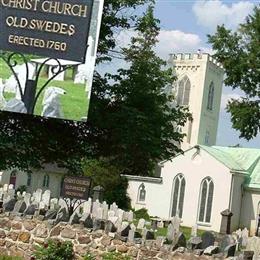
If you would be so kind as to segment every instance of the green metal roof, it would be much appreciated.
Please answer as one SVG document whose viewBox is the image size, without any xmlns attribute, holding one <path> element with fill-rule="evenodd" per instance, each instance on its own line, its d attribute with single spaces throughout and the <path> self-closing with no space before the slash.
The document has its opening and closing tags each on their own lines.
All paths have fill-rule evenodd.
<svg viewBox="0 0 260 260">
<path fill-rule="evenodd" d="M 200 145 L 201 148 L 206 151 L 219 161 L 229 168 L 231 170 L 235 172 L 243 172 L 248 175 L 245 182 L 245 186 L 255 188 L 260 188 L 260 149 L 242 148 L 232 147 L 210 146 L 204 146 Z"/>
</svg>

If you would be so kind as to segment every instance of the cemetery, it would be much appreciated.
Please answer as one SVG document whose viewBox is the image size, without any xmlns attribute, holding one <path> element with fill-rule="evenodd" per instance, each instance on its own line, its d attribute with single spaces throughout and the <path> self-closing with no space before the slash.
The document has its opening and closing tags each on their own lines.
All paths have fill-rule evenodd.
<svg viewBox="0 0 260 260">
<path fill-rule="evenodd" d="M 198 230 L 197 224 L 193 226 L 188 235 L 182 232 L 181 219 L 177 217 L 167 220 L 161 220 L 157 218 L 152 218 L 148 221 L 142 218 L 136 219 L 133 211 L 124 211 L 115 204 L 109 205 L 105 202 L 94 201 L 90 198 L 86 201 L 81 201 L 81 205 L 70 215 L 65 203 L 61 198 L 51 198 L 51 192 L 38 189 L 33 194 L 16 192 L 11 185 L 0 190 L 0 195 L 2 199 L 0 221 L 0 249 L 3 254 L 22 257 L 22 259 L 31 259 L 35 247 L 48 243 L 49 239 L 62 242 L 66 241 L 72 243 L 76 259 L 86 259 L 86 255 L 91 255 L 96 259 L 102 259 L 102 255 L 109 253 L 117 253 L 130 259 L 222 259 L 226 258 L 233 259 L 257 259 L 260 255 L 260 237 L 250 237 L 247 229 L 239 229 L 230 234 L 227 225 L 222 233 Z M 160 231 L 165 230 L 164 236 Z"/>
<path fill-rule="evenodd" d="M 134 260 L 215 259 L 260 260 L 260 148 L 244 148 L 239 144 L 235 145 L 226 140 L 223 145 L 217 145 L 219 120 L 223 112 L 223 87 L 240 88 L 239 98 L 226 101 L 226 109 L 231 115 L 232 128 L 241 132 L 239 138 L 254 139 L 259 133 L 259 45 L 260 7 L 255 6 L 253 15 L 248 16 L 245 24 L 240 24 L 236 32 L 217 25 L 216 35 L 207 35 L 209 45 L 201 50 L 202 35 L 175 30 L 160 29 L 160 22 L 154 15 L 156 6 L 170 1 L 136 0 L 127 1 L 101 0 L 1 0 L 0 5 L 0 132 L 0 260 Z M 173 42 L 168 53 L 168 61 L 158 54 L 160 41 L 167 34 L 167 42 Z M 190 36 L 196 44 L 189 46 Z M 89 109 L 90 97 L 95 101 Z M 220 4 L 227 5 L 222 1 L 212 1 Z M 191 6 L 195 13 L 198 5 Z M 171 40 L 172 34 L 180 39 Z M 233 4 L 225 10 L 233 10 Z M 102 15 L 106 17 L 101 25 Z"/>
</svg>

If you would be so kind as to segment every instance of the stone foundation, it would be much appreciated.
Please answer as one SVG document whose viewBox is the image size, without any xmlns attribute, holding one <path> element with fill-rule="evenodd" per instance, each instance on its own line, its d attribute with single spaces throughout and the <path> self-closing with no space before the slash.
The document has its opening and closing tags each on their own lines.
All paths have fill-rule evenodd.
<svg viewBox="0 0 260 260">
<path fill-rule="evenodd" d="M 28 219 L 15 216 L 9 216 L 2 214 L 0 217 L 0 249 L 2 254 L 23 257 L 29 260 L 36 245 L 42 245 L 50 239 L 53 239 L 61 241 L 71 241 L 74 247 L 74 251 L 76 255 L 76 259 L 83 259 L 83 256 L 89 253 L 95 256 L 95 259 L 102 259 L 102 255 L 107 252 L 118 252 L 129 256 L 133 259 L 216 259 L 223 259 L 218 254 L 213 257 L 207 256 L 197 256 L 193 253 L 188 253 L 187 249 L 183 249 L 180 248 L 174 252 L 170 251 L 170 245 L 165 245 L 161 246 L 156 244 L 156 241 L 152 240 L 146 241 L 144 245 L 136 244 L 122 241 L 116 233 L 105 234 L 103 230 L 93 231 L 87 229 L 80 225 L 71 225 L 62 222 L 55 226 L 50 225 L 47 221 L 42 221 L 36 218 Z"/>
</svg>

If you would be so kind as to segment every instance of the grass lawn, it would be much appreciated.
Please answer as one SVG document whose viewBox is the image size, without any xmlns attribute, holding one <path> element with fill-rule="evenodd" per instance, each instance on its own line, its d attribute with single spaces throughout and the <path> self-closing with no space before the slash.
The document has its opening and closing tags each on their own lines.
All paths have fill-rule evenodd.
<svg viewBox="0 0 260 260">
<path fill-rule="evenodd" d="M 86 117 L 88 108 L 87 92 L 85 90 L 85 85 L 81 84 L 76 84 L 71 80 L 67 79 L 64 81 L 53 81 L 47 86 L 52 86 L 59 87 L 65 90 L 67 94 L 62 96 L 60 98 L 63 111 L 65 119 L 80 120 L 82 117 Z M 0 59 L 0 78 L 4 79 L 8 79 L 12 74 L 10 70 L 6 64 Z M 40 115 L 42 110 L 42 102 L 44 91 L 40 96 L 38 101 L 36 105 L 35 112 L 36 115 Z M 41 77 L 38 84 L 38 91 L 44 82 L 46 82 L 47 78 Z M 5 93 L 6 100 L 15 96 L 10 93 Z M 68 71 L 68 76 L 71 76 L 71 71 Z"/>
</svg>

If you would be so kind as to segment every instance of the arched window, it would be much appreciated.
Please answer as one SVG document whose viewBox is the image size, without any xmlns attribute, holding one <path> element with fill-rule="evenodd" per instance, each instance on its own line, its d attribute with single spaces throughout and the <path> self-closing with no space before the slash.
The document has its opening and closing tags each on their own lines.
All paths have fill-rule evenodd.
<svg viewBox="0 0 260 260">
<path fill-rule="evenodd" d="M 31 173 L 27 173 L 27 186 L 31 186 L 32 176 L 32 174 Z"/>
<path fill-rule="evenodd" d="M 209 110 L 213 110 L 214 93 L 214 84 L 212 81 L 209 87 L 208 98 L 207 105 L 207 109 Z"/>
<path fill-rule="evenodd" d="M 183 211 L 183 207 L 185 190 L 185 186 L 186 184 L 184 176 L 181 174 L 180 174 L 175 177 L 173 182 L 172 197 L 172 205 L 171 216 L 173 217 L 178 215 L 181 219 L 182 217 Z"/>
<path fill-rule="evenodd" d="M 183 79 L 178 82 L 178 86 L 177 101 L 177 105 L 187 106 L 189 105 L 190 93 L 191 87 L 191 83 L 188 77 L 186 76 L 184 76 Z"/>
<path fill-rule="evenodd" d="M 199 222 L 210 223 L 211 217 L 212 205 L 214 189 L 214 185 L 212 179 L 209 177 L 208 177 L 204 179 L 201 184 L 200 195 L 199 210 L 199 214 L 198 218 Z"/>
<path fill-rule="evenodd" d="M 48 188 L 49 186 L 49 182 L 50 178 L 48 174 L 44 175 L 43 183 L 43 187 L 44 187 Z"/>
<path fill-rule="evenodd" d="M 138 202 L 144 202 L 146 198 L 146 194 L 145 185 L 143 183 L 139 186 L 138 193 Z"/>
</svg>

